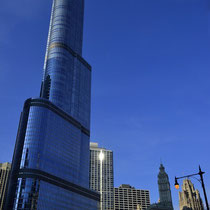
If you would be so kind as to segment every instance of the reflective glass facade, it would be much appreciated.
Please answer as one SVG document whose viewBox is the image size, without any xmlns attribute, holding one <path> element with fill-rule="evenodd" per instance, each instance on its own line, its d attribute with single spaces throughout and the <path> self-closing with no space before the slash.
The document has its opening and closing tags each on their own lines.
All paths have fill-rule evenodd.
<svg viewBox="0 0 210 210">
<path fill-rule="evenodd" d="M 84 196 L 78 195 L 77 193 L 71 192 L 62 188 L 56 186 L 43 181 L 38 180 L 29 178 L 25 179 L 21 177 L 18 181 L 18 185 L 23 188 L 24 185 L 24 190 L 21 195 L 24 199 L 19 199 L 17 203 L 15 203 L 15 208 L 13 209 L 41 209 L 45 210 L 62 209 L 70 209 L 75 210 L 79 209 L 84 210 L 98 209 L 96 207 L 97 202 Z M 33 188 L 35 189 L 33 193 L 31 193 Z"/>
<path fill-rule="evenodd" d="M 53 4 L 49 34 L 44 69 L 44 75 L 42 83 L 41 97 L 48 99 L 63 110 L 83 124 L 89 129 L 90 112 L 91 72 L 91 66 L 81 57 L 82 53 L 82 36 L 83 32 L 84 0 L 55 0 Z"/>
<path fill-rule="evenodd" d="M 88 164 L 88 157 L 89 153 L 85 149 L 87 146 L 89 138 L 88 133 L 87 133 L 78 127 L 74 125 L 53 111 L 46 107 L 41 107 L 42 103 L 45 104 L 45 103 L 37 101 L 39 102 L 34 102 L 38 106 L 30 106 L 29 114 L 25 137 L 22 155 L 20 168 L 29 168 L 38 169 L 59 177 L 73 183 L 78 184 L 85 187 L 89 187 L 88 176 L 89 171 Z M 83 154 L 81 159 L 80 154 Z"/>
<path fill-rule="evenodd" d="M 91 79 L 91 72 L 89 69 L 88 65 L 85 64 L 82 59 L 80 59 L 71 54 L 69 51 L 64 48 L 60 47 L 53 47 L 50 51 L 45 72 L 45 79 L 42 86 L 44 98 L 48 99 L 54 103 L 57 106 L 76 119 L 83 124 L 86 128 L 90 129 L 90 97 L 91 87 L 90 83 Z M 65 70 L 68 69 L 68 71 Z"/>
<path fill-rule="evenodd" d="M 45 210 L 50 209 L 94 210 L 98 208 L 99 200 L 100 196 L 89 189 L 89 164 L 90 108 L 91 86 L 91 67 L 82 57 L 83 15 L 84 17 L 84 0 L 54 0 L 53 5 L 47 47 L 44 69 L 44 74 L 41 87 L 40 98 L 26 100 L 20 121 L 13 158 L 12 168 L 8 193 L 8 199 L 6 203 L 6 209 L 36 209 Z"/>
</svg>

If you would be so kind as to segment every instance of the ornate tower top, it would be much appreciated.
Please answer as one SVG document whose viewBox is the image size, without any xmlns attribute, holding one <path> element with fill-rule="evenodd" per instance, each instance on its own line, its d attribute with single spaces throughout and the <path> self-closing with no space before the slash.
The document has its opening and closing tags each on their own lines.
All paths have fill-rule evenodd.
<svg viewBox="0 0 210 210">
<path fill-rule="evenodd" d="M 158 185 L 159 189 L 160 203 L 162 203 L 166 205 L 171 209 L 173 209 L 172 200 L 172 198 L 171 193 L 169 180 L 168 175 L 165 171 L 165 169 L 162 163 L 161 162 L 159 170 L 160 169 L 158 176 Z"/>
</svg>

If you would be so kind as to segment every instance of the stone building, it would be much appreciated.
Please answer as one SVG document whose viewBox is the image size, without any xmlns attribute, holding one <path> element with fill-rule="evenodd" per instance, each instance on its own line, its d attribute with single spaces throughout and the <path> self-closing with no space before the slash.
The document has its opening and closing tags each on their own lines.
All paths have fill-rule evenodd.
<svg viewBox="0 0 210 210">
<path fill-rule="evenodd" d="M 165 171 L 165 169 L 163 165 L 164 164 L 161 164 L 159 170 L 160 170 L 158 176 L 158 184 L 160 200 L 160 204 L 161 203 L 163 204 L 161 205 L 168 206 L 168 209 L 173 209 L 172 198 L 171 193 L 170 184 L 169 180 L 168 175 Z"/>
<path fill-rule="evenodd" d="M 179 202 L 180 210 L 204 210 L 203 204 L 201 199 L 199 191 L 197 189 L 195 190 L 194 186 L 191 181 L 192 180 L 186 179 L 184 181 L 183 179 L 182 192 L 179 192 Z"/>
<path fill-rule="evenodd" d="M 161 164 L 159 169 L 158 180 L 159 198 L 160 199 L 158 203 L 153 204 L 146 210 L 173 210 L 172 198 L 171 193 L 170 184 L 169 180 L 168 175 L 165 171 L 163 164 Z"/>
<path fill-rule="evenodd" d="M 11 164 L 6 162 L 7 163 L 0 163 L 0 209 L 3 209 L 5 195 L 7 190 L 8 182 L 8 180 L 11 168 Z"/>
</svg>

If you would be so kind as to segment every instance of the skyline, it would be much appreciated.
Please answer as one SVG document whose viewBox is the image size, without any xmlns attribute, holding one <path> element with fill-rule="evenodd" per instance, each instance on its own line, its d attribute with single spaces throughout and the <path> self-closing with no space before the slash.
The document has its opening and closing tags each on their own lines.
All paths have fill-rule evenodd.
<svg viewBox="0 0 210 210">
<path fill-rule="evenodd" d="M 164 1 L 159 2 L 151 1 L 136 1 L 128 5 L 124 2 L 117 0 L 110 5 L 110 1 L 100 3 L 96 1 L 86 2 L 85 15 L 84 48 L 83 55 L 92 65 L 93 69 L 91 137 L 91 141 L 98 141 L 100 146 L 108 148 L 114 151 L 115 186 L 126 183 L 139 188 L 149 189 L 151 193 L 151 202 L 158 201 L 157 175 L 161 157 L 170 178 L 174 206 L 177 206 L 178 192 L 173 189 L 174 176 L 189 174 L 193 172 L 197 172 L 199 163 L 205 172 L 204 178 L 209 196 L 210 190 L 208 156 L 210 115 L 209 110 L 210 101 L 209 96 L 209 66 L 208 57 L 209 53 L 208 36 L 206 28 L 206 2 L 188 1 L 180 2 L 174 0 L 171 4 Z M 4 2 L 0 10 L 2 17 L 0 21 L 1 26 L 0 40 L 2 59 L 0 59 L 0 88 L 4 103 L 1 110 L 1 138 L 6 140 L 1 140 L 0 162 L 11 161 L 20 113 L 25 99 L 32 96 L 38 96 L 42 74 L 48 29 L 50 15 L 51 1 L 43 2 L 39 0 L 30 4 L 24 1 L 26 9 L 21 8 L 21 3 L 15 3 L 9 6 L 9 2 Z M 133 169 L 129 162 L 140 163 L 138 167 Z M 197 153 L 197 149 L 205 152 L 200 153 L 198 158 L 191 155 Z M 128 178 L 126 171 L 133 171 L 132 177 Z M 200 192 L 203 199 L 199 183 L 194 182 Z M 14 56 L 14 62 L 10 61 L 11 56 Z M 185 161 L 181 156 L 185 153 Z M 180 155 L 176 154 L 179 147 Z M 168 22 L 163 18 L 168 17 Z M 33 66 L 29 69 L 30 62 Z M 103 121 L 102 125 L 98 122 Z"/>
</svg>

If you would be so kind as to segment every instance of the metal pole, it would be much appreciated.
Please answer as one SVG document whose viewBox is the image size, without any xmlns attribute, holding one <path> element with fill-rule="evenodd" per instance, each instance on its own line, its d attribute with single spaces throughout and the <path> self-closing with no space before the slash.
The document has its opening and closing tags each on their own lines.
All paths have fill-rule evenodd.
<svg viewBox="0 0 210 210">
<path fill-rule="evenodd" d="M 202 186 L 205 199 L 207 210 L 209 210 L 209 206 L 207 197 L 204 183 L 203 176 L 203 174 L 206 172 L 202 172 L 200 165 L 199 168 L 199 173 L 198 174 L 200 175 L 201 183 Z"/>
</svg>

